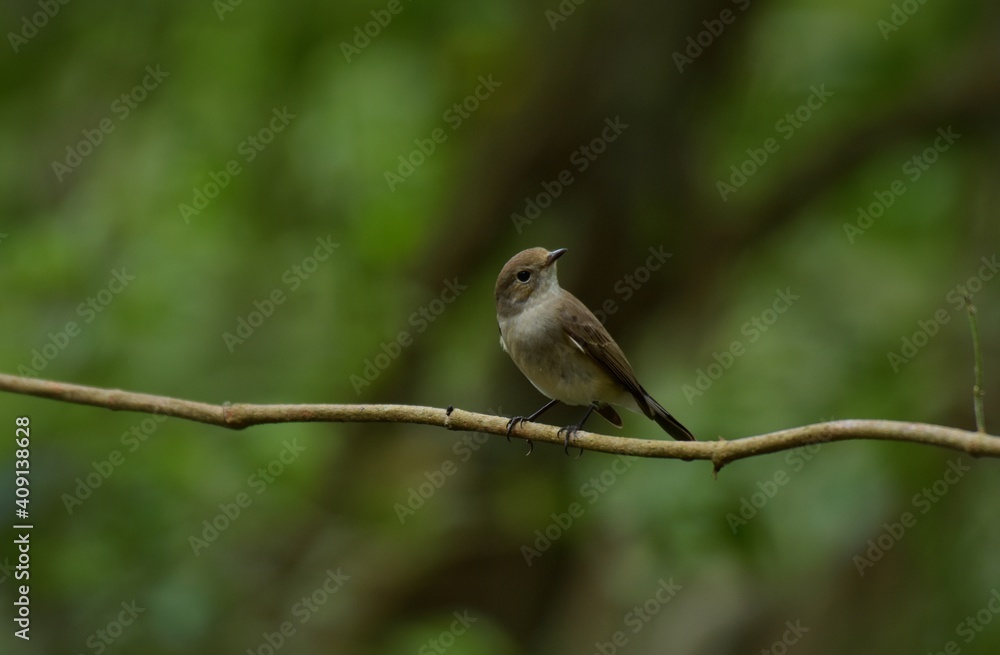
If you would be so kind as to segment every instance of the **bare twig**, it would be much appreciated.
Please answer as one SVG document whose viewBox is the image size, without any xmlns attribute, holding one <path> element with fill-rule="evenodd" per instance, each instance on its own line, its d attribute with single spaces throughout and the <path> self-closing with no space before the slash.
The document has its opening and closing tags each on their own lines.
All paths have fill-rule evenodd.
<svg viewBox="0 0 1000 655">
<path fill-rule="evenodd" d="M 160 414 L 235 429 L 261 424 L 292 422 L 373 422 L 433 425 L 453 430 L 474 431 L 502 436 L 506 434 L 508 418 L 459 410 L 405 405 L 265 405 L 235 404 L 215 405 L 166 397 L 92 387 L 0 374 L 0 390 L 116 410 Z M 984 433 L 928 424 L 879 420 L 838 420 L 733 440 L 684 442 L 616 437 L 580 431 L 573 439 L 573 445 L 586 450 L 632 456 L 711 461 L 716 472 L 732 461 L 818 443 L 858 439 L 869 439 L 912 442 L 960 451 L 975 456 L 1000 457 L 1000 438 Z M 514 430 L 513 436 L 561 445 L 563 440 L 556 427 L 535 423 L 523 423 Z"/>
<path fill-rule="evenodd" d="M 966 291 L 964 298 L 968 314 L 972 336 L 974 355 L 974 379 L 973 396 L 975 416 L 978 432 L 986 434 L 985 422 L 984 401 L 982 355 L 978 325 L 976 316 L 977 312 L 976 308 L 972 303 L 972 296 Z"/>
</svg>

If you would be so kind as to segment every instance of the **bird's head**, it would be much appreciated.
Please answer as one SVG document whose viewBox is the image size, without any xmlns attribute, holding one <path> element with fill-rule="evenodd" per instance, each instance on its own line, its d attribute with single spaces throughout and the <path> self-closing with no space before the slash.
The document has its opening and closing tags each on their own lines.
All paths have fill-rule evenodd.
<svg viewBox="0 0 1000 655">
<path fill-rule="evenodd" d="M 519 311 L 528 302 L 535 301 L 549 293 L 559 289 L 555 261 L 567 251 L 564 247 L 550 252 L 540 246 L 522 251 L 509 260 L 499 274 L 495 289 L 495 297 L 498 315 L 507 316 Z"/>
</svg>

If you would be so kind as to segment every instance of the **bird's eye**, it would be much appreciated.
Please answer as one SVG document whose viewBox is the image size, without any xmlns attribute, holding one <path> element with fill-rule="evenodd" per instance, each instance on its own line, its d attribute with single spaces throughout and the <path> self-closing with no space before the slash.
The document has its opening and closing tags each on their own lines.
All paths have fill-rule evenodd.
<svg viewBox="0 0 1000 655">
<path fill-rule="evenodd" d="M 522 283 L 526 282 L 530 279 L 531 275 L 530 271 L 526 270 L 522 270 L 517 273 L 517 279 Z"/>
</svg>

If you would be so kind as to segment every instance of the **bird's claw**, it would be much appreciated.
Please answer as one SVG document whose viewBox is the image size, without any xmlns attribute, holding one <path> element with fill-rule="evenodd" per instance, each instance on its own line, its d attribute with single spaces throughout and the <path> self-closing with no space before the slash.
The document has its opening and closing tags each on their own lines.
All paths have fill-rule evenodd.
<svg viewBox="0 0 1000 655">
<path fill-rule="evenodd" d="M 571 439 L 580 429 L 580 425 L 570 425 L 562 428 L 558 430 L 557 435 L 564 434 L 564 451 L 567 456 L 569 455 L 569 448 Z M 583 448 L 580 448 L 580 451 L 576 457 L 579 458 L 583 453 Z"/>
<path fill-rule="evenodd" d="M 506 438 L 509 443 L 512 430 L 519 424 L 525 421 L 525 416 L 516 416 L 509 419 L 507 423 L 506 430 Z"/>
<path fill-rule="evenodd" d="M 527 419 L 523 416 L 515 416 L 510 419 L 507 424 L 506 435 L 507 440 L 509 443 L 512 430 L 518 425 L 525 422 Z M 533 440 L 525 438 L 528 445 L 528 449 L 526 456 L 530 455 L 533 450 Z"/>
</svg>

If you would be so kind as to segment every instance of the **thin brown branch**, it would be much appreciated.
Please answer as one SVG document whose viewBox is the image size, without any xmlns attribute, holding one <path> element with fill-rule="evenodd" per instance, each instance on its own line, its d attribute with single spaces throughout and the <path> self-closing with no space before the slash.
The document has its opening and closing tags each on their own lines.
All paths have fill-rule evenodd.
<svg viewBox="0 0 1000 655">
<path fill-rule="evenodd" d="M 215 405 L 167 397 L 85 386 L 0 374 L 0 390 L 116 410 L 158 414 L 236 429 L 267 423 L 308 422 L 362 423 L 373 422 L 433 425 L 455 430 L 505 435 L 508 418 L 465 411 L 406 405 L 267 405 L 235 404 Z M 880 420 L 838 420 L 733 440 L 684 442 L 616 437 L 579 431 L 573 439 L 573 446 L 592 451 L 631 456 L 711 461 L 716 471 L 735 460 L 826 442 L 861 439 L 904 441 L 950 449 L 976 456 L 1000 457 L 1000 438 L 988 434 L 929 424 Z M 535 423 L 518 425 L 511 436 L 562 445 L 563 439 L 556 427 Z"/>
<path fill-rule="evenodd" d="M 971 333 L 974 359 L 974 369 L 973 402 L 977 428 L 980 433 L 986 433 L 984 406 L 982 351 L 977 320 L 977 310 L 972 301 L 972 295 L 966 291 L 964 298 L 967 310 Z"/>
</svg>

